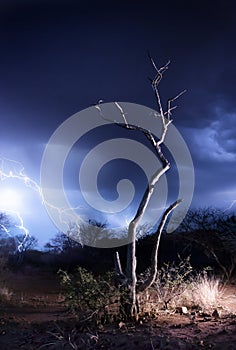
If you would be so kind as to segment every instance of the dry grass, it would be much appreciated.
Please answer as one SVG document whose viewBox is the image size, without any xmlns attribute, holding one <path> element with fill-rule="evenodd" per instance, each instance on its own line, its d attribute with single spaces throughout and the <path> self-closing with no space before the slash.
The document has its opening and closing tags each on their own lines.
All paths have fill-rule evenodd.
<svg viewBox="0 0 236 350">
<path fill-rule="evenodd" d="M 223 286 L 220 281 L 220 280 L 214 277 L 209 277 L 205 275 L 200 277 L 199 277 L 196 282 L 193 283 L 193 292 L 194 302 L 198 304 L 202 309 L 207 310 L 215 309 L 221 305 L 223 293 Z"/>
<path fill-rule="evenodd" d="M 174 297 L 173 301 L 176 307 L 180 307 L 185 306 L 188 308 L 196 308 L 200 309 L 205 312 L 211 312 L 216 309 L 222 306 L 223 299 L 224 289 L 223 285 L 219 279 L 215 277 L 210 277 L 206 275 L 199 275 L 188 287 L 178 298 L 177 301 Z"/>
<path fill-rule="evenodd" d="M 5 286 L 1 286 L 3 287 L 0 287 L 0 300 L 3 301 L 10 301 L 12 297 L 13 293 L 13 292 L 9 290 L 10 289 Z"/>
<path fill-rule="evenodd" d="M 194 279 L 180 283 L 175 285 L 174 281 L 165 281 L 166 284 L 160 285 L 157 289 L 157 284 L 152 291 L 149 300 L 142 300 L 142 304 L 148 304 L 149 308 L 155 309 L 157 313 L 164 311 L 174 312 L 178 309 L 185 306 L 188 310 L 193 309 L 197 309 L 207 313 L 210 313 L 216 309 L 220 308 L 224 308 L 225 303 L 224 290 L 224 286 L 220 279 L 213 276 L 209 276 L 206 274 L 201 274 Z M 164 305 L 165 298 L 168 300 L 168 304 Z"/>
</svg>

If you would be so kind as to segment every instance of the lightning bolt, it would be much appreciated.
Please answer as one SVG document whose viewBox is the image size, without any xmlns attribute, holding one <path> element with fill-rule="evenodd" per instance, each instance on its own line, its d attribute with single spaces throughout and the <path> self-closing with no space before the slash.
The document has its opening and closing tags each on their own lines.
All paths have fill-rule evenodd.
<svg viewBox="0 0 236 350">
<path fill-rule="evenodd" d="M 6 233 L 10 238 L 11 236 L 11 234 L 7 227 L 3 224 L 0 224 L 0 227 L 2 231 Z"/>
<path fill-rule="evenodd" d="M 3 181 L 9 179 L 16 179 L 24 183 L 25 186 L 30 188 L 38 193 L 42 196 L 41 190 L 38 184 L 24 173 L 24 167 L 20 162 L 2 157 L 0 159 L 0 180 Z M 13 226 L 23 232 L 24 236 L 23 240 L 19 242 L 17 249 L 21 251 L 24 243 L 29 235 L 29 231 L 27 227 L 25 227 L 23 218 L 19 212 L 14 210 L 6 210 L 5 208 L 1 208 L 1 211 L 6 213 L 11 215 L 9 216 L 14 216 L 17 220 L 18 223 L 15 223 Z M 1 223 L 0 228 L 10 237 L 12 237 L 11 230 Z M 7 170 L 7 168 L 10 169 L 11 170 Z"/>
<path fill-rule="evenodd" d="M 25 227 L 23 219 L 19 212 L 14 210 L 10 210 L 0 209 L 0 211 L 5 211 L 3 212 L 7 215 L 8 214 L 12 217 L 16 217 L 16 222 L 13 226 L 23 232 L 24 236 L 23 240 L 18 242 L 17 250 L 20 252 L 22 251 L 23 247 L 24 244 L 30 234 L 28 229 Z M 9 237 L 13 237 L 11 230 L 8 229 L 7 226 L 1 223 L 0 226 L 0 227 Z M 18 221 L 18 225 L 17 223 Z"/>
<path fill-rule="evenodd" d="M 27 176 L 24 172 L 24 168 L 22 164 L 20 162 L 13 160 L 1 157 L 0 160 L 1 167 L 0 168 L 0 180 L 4 181 L 4 180 L 12 178 L 13 179 L 17 179 L 24 183 L 26 187 L 29 187 L 38 193 L 42 199 L 42 192 L 40 186 L 33 180 Z M 10 164 L 10 169 L 7 173 L 7 170 L 3 170 L 8 166 L 8 168 Z M 18 168 L 19 170 L 16 169 Z"/>
<path fill-rule="evenodd" d="M 226 208 L 223 212 L 227 211 L 231 209 L 232 209 L 232 207 L 236 204 L 236 200 L 232 200 L 230 205 L 228 205 L 230 206 Z"/>
<path fill-rule="evenodd" d="M 16 179 L 21 182 L 27 187 L 31 189 L 36 192 L 39 196 L 43 205 L 47 204 L 46 205 L 58 212 L 61 222 L 67 225 L 68 229 L 67 235 L 73 236 L 78 242 L 81 242 L 79 228 L 79 219 L 76 223 L 74 217 L 69 211 L 80 209 L 82 208 L 79 206 L 72 208 L 60 208 L 53 205 L 45 201 L 43 195 L 42 190 L 38 183 L 31 178 L 26 175 L 24 166 L 18 161 L 9 159 L 4 157 L 0 157 L 0 180 L 4 181 L 8 179 Z M 19 243 L 18 248 L 19 252 L 21 250 L 25 241 L 29 235 L 29 230 L 25 227 L 23 219 L 19 212 L 15 211 L 7 210 L 1 209 L 1 211 L 10 213 L 14 215 L 17 219 L 19 223 L 17 226 L 17 224 L 13 225 L 24 233 L 24 237 L 23 241 Z M 12 236 L 10 231 L 4 224 L 0 224 L 1 229 L 10 236 Z"/>
</svg>

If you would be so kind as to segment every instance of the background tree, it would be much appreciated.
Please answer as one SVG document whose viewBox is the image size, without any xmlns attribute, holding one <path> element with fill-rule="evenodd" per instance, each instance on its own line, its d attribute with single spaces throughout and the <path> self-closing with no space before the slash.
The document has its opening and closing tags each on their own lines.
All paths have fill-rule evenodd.
<svg viewBox="0 0 236 350">
<path fill-rule="evenodd" d="M 16 245 L 16 249 L 14 254 L 16 258 L 17 263 L 22 263 L 27 252 L 31 251 L 33 249 L 38 245 L 38 241 L 37 238 L 29 234 L 25 235 L 26 234 L 18 234 L 14 236 L 15 243 Z"/>
<path fill-rule="evenodd" d="M 29 234 L 27 235 L 21 234 L 17 234 L 15 237 L 16 242 L 17 240 L 18 245 L 18 249 L 22 254 L 26 252 L 35 248 L 38 244 L 38 239 L 34 236 Z"/>
<path fill-rule="evenodd" d="M 1 249 L 0 250 L 0 254 L 1 264 L 3 264 L 3 261 L 6 262 L 9 254 L 11 253 L 13 254 L 16 250 L 17 247 L 15 239 L 10 234 L 10 228 L 12 224 L 10 219 L 7 215 L 7 214 L 2 212 L 1 214 L 0 212 L 0 245 Z"/>
<path fill-rule="evenodd" d="M 17 233 L 19 234 L 12 234 L 11 228 L 16 226 L 13 219 L 4 213 L 0 213 L 0 246 L 1 248 L 0 255 L 4 257 L 6 261 L 10 259 L 15 261 L 13 263 L 18 263 L 23 261 L 24 256 L 26 252 L 34 248 L 38 244 L 38 240 L 33 236 L 29 234 Z"/>
<path fill-rule="evenodd" d="M 69 252 L 73 249 L 79 246 L 81 246 L 78 242 L 71 238 L 70 236 L 60 232 L 58 232 L 51 240 L 44 245 L 44 248 L 48 251 L 54 254 L 59 254 Z"/>
<path fill-rule="evenodd" d="M 82 238 L 83 244 L 87 246 L 91 246 L 94 247 L 98 246 L 102 246 L 102 242 L 104 242 L 108 240 L 110 241 L 113 237 L 114 233 L 112 233 L 112 231 L 107 228 L 107 223 L 104 223 L 96 220 L 90 219 L 89 218 L 88 222 L 80 226 L 80 230 Z"/>
<path fill-rule="evenodd" d="M 204 252 L 208 257 L 212 257 L 216 262 L 224 274 L 227 280 L 230 280 L 236 268 L 236 218 L 234 214 L 230 213 L 227 214 L 219 209 L 209 208 L 202 208 L 198 209 L 190 209 L 176 232 L 182 237 L 182 239 L 202 248 Z"/>
</svg>

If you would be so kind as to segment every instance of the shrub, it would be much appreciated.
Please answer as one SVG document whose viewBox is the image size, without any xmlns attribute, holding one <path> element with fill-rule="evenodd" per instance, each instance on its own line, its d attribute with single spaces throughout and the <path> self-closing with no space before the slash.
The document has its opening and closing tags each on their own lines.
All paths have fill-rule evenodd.
<svg viewBox="0 0 236 350">
<path fill-rule="evenodd" d="M 187 308 L 197 308 L 205 311 L 209 311 L 216 308 L 220 305 L 220 300 L 222 296 L 223 290 L 219 279 L 207 275 L 207 271 L 211 268 L 205 268 L 200 272 L 196 273 L 193 269 L 190 262 L 190 257 L 183 260 L 179 256 L 179 263 L 171 262 L 173 263 L 165 263 L 158 271 L 156 279 L 153 285 L 149 290 L 149 294 L 148 298 L 142 297 L 143 303 L 148 303 L 150 307 L 148 308 L 153 310 L 153 313 L 157 313 L 164 309 L 165 310 L 175 310 L 186 305 Z M 146 278 L 150 271 L 147 271 L 141 278 Z"/>
<path fill-rule="evenodd" d="M 120 306 L 119 304 L 120 296 L 118 290 L 115 286 L 113 273 L 109 272 L 102 276 L 95 277 L 92 273 L 83 268 L 78 267 L 75 273 L 69 274 L 65 271 L 59 270 L 58 272 L 61 278 L 61 282 L 64 287 L 65 301 L 69 309 L 81 319 L 96 319 L 105 322 L 110 320 L 119 315 L 119 310 Z"/>
<path fill-rule="evenodd" d="M 161 308 L 167 309 L 170 307 L 175 307 L 179 299 L 183 294 L 190 286 L 193 280 L 193 269 L 190 263 L 190 256 L 183 260 L 179 257 L 180 260 L 178 264 L 174 262 L 170 263 L 165 263 L 158 271 L 156 280 L 154 283 L 153 287 L 158 299 Z"/>
</svg>

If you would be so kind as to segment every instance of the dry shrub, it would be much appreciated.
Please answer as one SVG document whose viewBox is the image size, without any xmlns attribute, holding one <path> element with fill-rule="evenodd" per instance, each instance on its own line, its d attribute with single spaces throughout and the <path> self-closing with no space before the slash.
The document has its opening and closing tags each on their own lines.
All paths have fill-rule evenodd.
<svg viewBox="0 0 236 350">
<path fill-rule="evenodd" d="M 207 274 L 208 268 L 197 274 L 194 271 L 190 263 L 190 257 L 186 259 L 180 259 L 178 263 L 165 264 L 159 269 L 156 280 L 153 285 L 149 290 L 149 298 L 144 301 L 144 297 L 140 304 L 145 303 L 149 305 L 149 309 L 155 310 L 155 313 L 159 313 L 163 310 L 171 312 L 172 310 L 174 312 L 178 309 L 184 306 L 188 309 L 197 309 L 205 312 L 209 312 L 222 306 L 222 304 L 224 289 L 220 279 Z M 148 275 L 149 271 L 146 271 L 144 278 Z"/>
<path fill-rule="evenodd" d="M 146 301 L 151 309 L 155 309 L 157 313 L 163 310 L 167 310 L 174 309 L 178 306 L 179 302 L 186 290 L 189 290 L 191 284 L 193 280 L 193 269 L 190 263 L 190 257 L 183 260 L 179 255 L 179 262 L 165 263 L 158 271 L 156 279 L 153 285 L 149 290 L 149 297 Z M 148 270 L 140 276 L 140 281 L 145 280 L 150 275 L 150 270 Z M 147 306 L 145 304 L 145 309 Z"/>
</svg>

